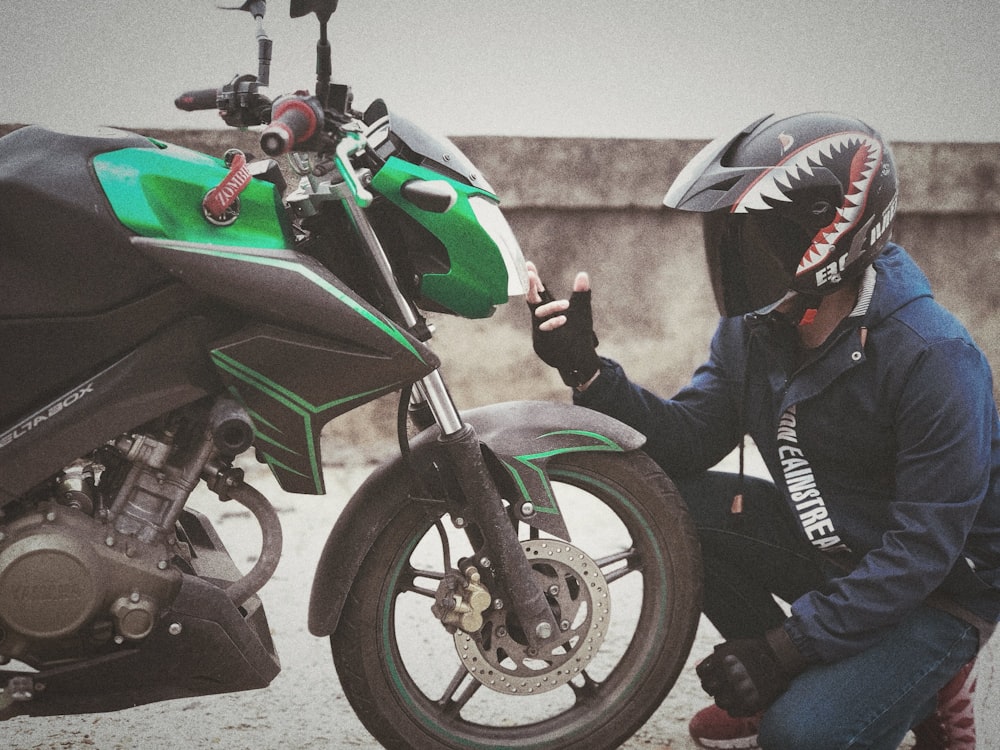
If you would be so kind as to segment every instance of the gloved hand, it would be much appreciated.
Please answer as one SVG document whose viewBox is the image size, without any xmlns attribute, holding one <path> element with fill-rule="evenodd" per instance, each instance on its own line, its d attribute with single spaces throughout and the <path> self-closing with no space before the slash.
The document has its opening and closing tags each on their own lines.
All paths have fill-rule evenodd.
<svg viewBox="0 0 1000 750">
<path fill-rule="evenodd" d="M 704 690 L 715 699 L 716 704 L 733 716 L 751 716 L 767 708 L 787 689 L 793 678 L 806 668 L 806 661 L 782 628 L 775 628 L 762 638 L 730 640 L 716 646 L 712 654 L 697 665 L 696 669 Z"/>
<path fill-rule="evenodd" d="M 529 263 L 529 286 L 528 305 L 531 312 L 533 349 L 546 364 L 557 369 L 564 383 L 571 387 L 578 387 L 589 382 L 600 369 L 601 361 L 595 350 L 599 342 L 593 328 L 589 282 L 583 274 L 579 276 L 569 300 L 556 300 L 548 289 L 541 284 L 534 266 Z M 544 306 L 541 317 L 536 312 Z"/>
</svg>

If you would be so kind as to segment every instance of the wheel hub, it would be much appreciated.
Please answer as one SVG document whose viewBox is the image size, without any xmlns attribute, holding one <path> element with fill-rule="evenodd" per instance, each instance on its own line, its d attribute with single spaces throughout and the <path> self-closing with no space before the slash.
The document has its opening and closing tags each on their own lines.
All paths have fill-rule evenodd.
<svg viewBox="0 0 1000 750">
<path fill-rule="evenodd" d="M 597 563 L 579 549 L 560 540 L 546 539 L 520 542 L 536 579 L 545 593 L 562 636 L 540 652 L 530 647 L 520 627 L 515 623 L 509 623 L 506 610 L 492 609 L 485 613 L 483 627 L 476 633 L 457 632 L 454 637 L 458 653 L 465 667 L 475 679 L 494 690 L 509 694 L 528 694 L 548 691 L 567 683 L 584 670 L 603 643 L 610 620 L 610 599 L 606 580 Z"/>
</svg>

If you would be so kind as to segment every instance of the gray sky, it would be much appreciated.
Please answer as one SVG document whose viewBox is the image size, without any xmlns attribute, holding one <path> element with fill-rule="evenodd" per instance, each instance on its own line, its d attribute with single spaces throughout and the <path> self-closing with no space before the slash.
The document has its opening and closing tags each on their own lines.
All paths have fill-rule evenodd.
<svg viewBox="0 0 1000 750">
<path fill-rule="evenodd" d="M 480 134 L 609 137 L 712 137 L 767 113 L 827 109 L 860 116 L 893 140 L 1000 141 L 999 53 L 1000 3 L 996 0 L 835 0 L 821 3 L 802 0 L 422 0 L 342 0 L 331 22 L 335 80 L 352 84 L 358 105 L 377 98 L 431 130 L 451 135 Z M 220 85 L 237 72 L 256 73 L 255 27 L 248 14 L 219 12 L 212 0 L 3 0 L 0 28 L 0 56 L 5 82 L 1 121 L 96 124 L 136 127 L 212 127 L 220 122 L 213 113 L 181 114 L 171 104 L 181 90 Z M 286 0 L 270 0 L 265 26 L 275 45 L 270 94 L 313 86 L 315 19 L 289 19 Z M 218 4 L 238 5 L 242 0 L 218 0 Z"/>
</svg>

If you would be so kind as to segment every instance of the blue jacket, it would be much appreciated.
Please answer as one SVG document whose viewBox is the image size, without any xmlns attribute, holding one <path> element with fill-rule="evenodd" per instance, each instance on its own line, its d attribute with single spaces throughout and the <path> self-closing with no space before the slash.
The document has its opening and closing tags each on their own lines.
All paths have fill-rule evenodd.
<svg viewBox="0 0 1000 750">
<path fill-rule="evenodd" d="M 647 435 L 647 451 L 670 475 L 705 471 L 736 447 L 744 433 L 752 438 L 807 540 L 820 552 L 835 552 L 850 563 L 850 572 L 794 602 L 785 628 L 808 659 L 831 662 L 863 650 L 936 591 L 992 624 L 1000 619 L 1000 429 L 989 364 L 966 330 L 932 298 L 928 280 L 901 247 L 890 244 L 874 265 L 874 286 L 809 362 L 797 362 L 790 328 L 756 316 L 722 319 L 712 340 L 709 359 L 678 394 L 666 401 L 630 381 L 617 363 L 605 359 L 601 376 L 575 401 L 621 419 Z"/>
</svg>

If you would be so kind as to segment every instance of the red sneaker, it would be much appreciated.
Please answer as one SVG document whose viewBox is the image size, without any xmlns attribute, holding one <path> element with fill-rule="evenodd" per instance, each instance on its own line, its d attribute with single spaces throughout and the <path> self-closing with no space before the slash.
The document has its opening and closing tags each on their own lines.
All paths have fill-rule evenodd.
<svg viewBox="0 0 1000 750">
<path fill-rule="evenodd" d="M 689 731 L 693 739 L 699 746 L 713 750 L 759 750 L 757 738 L 761 714 L 750 717 L 732 717 L 727 712 L 713 704 L 697 712 L 689 723 Z"/>
<path fill-rule="evenodd" d="M 972 675 L 975 659 L 966 664 L 938 694 L 936 711 L 913 729 L 916 740 L 912 750 L 975 750 L 976 738 L 973 698 L 977 679 Z"/>
</svg>

